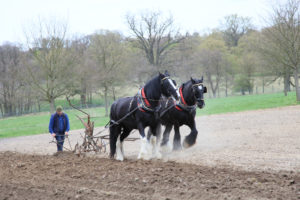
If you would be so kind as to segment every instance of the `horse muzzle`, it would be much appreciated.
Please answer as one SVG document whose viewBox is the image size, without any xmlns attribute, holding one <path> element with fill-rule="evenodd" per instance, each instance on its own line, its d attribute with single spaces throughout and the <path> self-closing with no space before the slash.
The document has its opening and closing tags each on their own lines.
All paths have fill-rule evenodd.
<svg viewBox="0 0 300 200">
<path fill-rule="evenodd" d="M 203 109 L 205 107 L 205 103 L 204 100 L 201 100 L 197 101 L 197 104 L 198 108 Z"/>
</svg>

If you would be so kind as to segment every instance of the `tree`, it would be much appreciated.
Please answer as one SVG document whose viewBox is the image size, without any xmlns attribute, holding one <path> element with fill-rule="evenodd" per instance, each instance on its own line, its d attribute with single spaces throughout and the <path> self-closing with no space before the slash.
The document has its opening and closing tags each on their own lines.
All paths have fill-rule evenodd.
<svg viewBox="0 0 300 200">
<path fill-rule="evenodd" d="M 143 14 L 137 18 L 137 16 L 127 15 L 127 23 L 130 29 L 136 38 L 138 40 L 133 40 L 138 48 L 140 48 L 144 53 L 149 63 L 154 66 L 156 71 L 158 70 L 163 63 L 163 61 L 174 45 L 178 44 L 178 43 L 185 38 L 179 34 L 179 30 L 174 28 L 174 21 L 171 16 L 164 19 L 160 12 L 149 12 L 151 13 Z"/>
<path fill-rule="evenodd" d="M 293 75 L 293 73 L 292 69 L 283 63 L 281 59 L 282 54 L 280 48 L 276 47 L 277 43 L 272 42 L 271 43 L 268 35 L 270 30 L 267 29 L 272 29 L 272 27 L 268 27 L 263 29 L 258 43 L 257 48 L 260 54 L 261 59 L 263 59 L 264 63 L 264 68 L 261 73 L 269 76 L 273 76 L 272 80 L 266 81 L 264 79 L 266 77 L 263 77 L 263 88 L 265 83 L 266 84 L 270 84 L 274 82 L 278 79 L 283 79 L 283 90 L 286 97 L 289 91 L 291 91 L 291 87 L 290 87 L 292 83 L 291 79 Z"/>
<path fill-rule="evenodd" d="M 16 114 L 18 96 L 18 92 L 22 87 L 22 82 L 20 81 L 21 63 L 20 65 L 21 57 L 21 53 L 20 49 L 16 46 L 11 45 L 7 44 L 0 47 L 0 102 L 0 106 L 1 112 L 3 116 L 8 116 Z"/>
<path fill-rule="evenodd" d="M 293 71 L 294 80 L 295 84 L 296 94 L 297 101 L 300 101 L 299 75 L 300 61 L 300 0 L 288 0 L 285 4 L 274 7 L 272 13 L 270 16 L 271 29 L 266 29 L 265 35 L 265 39 L 272 43 L 273 48 L 268 51 L 272 52 L 268 55 L 274 55 L 273 52 L 276 52 L 276 57 L 277 61 L 281 63 L 284 67 Z"/>
<path fill-rule="evenodd" d="M 199 70 L 199 48 L 201 41 L 201 37 L 196 33 L 192 34 L 194 35 L 186 34 L 185 39 L 180 42 L 172 52 L 170 52 L 168 57 L 165 66 L 168 70 L 174 72 L 176 76 L 182 80 L 186 80 L 190 79 L 192 73 L 193 74 L 199 74 L 195 76 L 201 78 L 201 70 Z"/>
<path fill-rule="evenodd" d="M 227 65 L 226 50 L 226 48 L 225 43 L 220 34 L 221 33 L 215 32 L 210 35 L 200 44 L 199 59 L 200 64 L 204 74 L 205 74 L 205 80 L 207 80 L 210 86 L 209 88 L 211 89 L 214 98 L 216 97 L 220 84 L 222 78 L 224 74 L 225 65 Z"/>
<path fill-rule="evenodd" d="M 27 40 L 27 46 L 29 50 L 31 62 L 26 64 L 28 71 L 29 83 L 38 91 L 42 99 L 43 100 L 49 102 L 50 106 L 50 111 L 54 113 L 55 107 L 55 99 L 73 92 L 73 65 L 75 60 L 70 47 L 71 42 L 67 38 L 67 24 L 55 21 L 39 20 L 39 22 L 31 31 L 26 34 Z"/>
<path fill-rule="evenodd" d="M 239 91 L 244 95 L 246 90 L 247 91 L 248 91 L 250 95 L 253 91 L 254 83 L 254 74 L 257 70 L 255 69 L 263 67 L 262 62 L 260 58 L 256 49 L 256 45 L 258 41 L 258 32 L 252 31 L 253 32 L 249 32 L 245 35 L 239 40 L 238 46 L 233 49 L 234 53 L 236 56 L 238 64 L 238 69 L 237 67 L 236 72 L 240 75 L 238 79 L 236 80 L 235 84 L 235 88 L 240 88 Z M 236 85 L 241 84 L 240 87 Z"/>
<path fill-rule="evenodd" d="M 120 33 L 102 30 L 91 36 L 90 55 L 93 60 L 97 70 L 98 81 L 101 86 L 104 90 L 105 106 L 106 115 L 104 116 L 108 116 L 108 93 L 110 89 L 114 90 L 114 85 L 121 82 L 121 78 L 124 73 L 122 73 L 122 64 L 124 51 L 123 38 Z"/>
<path fill-rule="evenodd" d="M 88 64 L 88 58 L 87 60 L 88 55 L 87 51 L 90 43 L 90 38 L 88 36 L 82 37 L 76 39 L 72 41 L 71 47 L 73 50 L 74 54 L 76 54 L 76 57 L 80 58 L 76 63 L 75 68 L 76 74 L 74 75 L 78 78 L 78 82 L 73 83 L 76 84 L 76 88 L 75 93 L 80 95 L 80 99 L 81 105 L 82 107 L 87 105 L 87 101 L 88 87 L 94 79 L 92 79 L 96 76 L 94 74 L 94 70 L 91 65 Z"/>
<path fill-rule="evenodd" d="M 238 44 L 239 39 L 250 30 L 251 30 L 253 26 L 252 27 L 251 19 L 247 17 L 243 17 L 236 15 L 238 14 L 232 14 L 234 15 L 229 15 L 224 18 L 224 20 L 221 25 L 222 27 L 224 40 L 226 41 L 227 46 L 232 47 L 237 46 Z"/>
</svg>

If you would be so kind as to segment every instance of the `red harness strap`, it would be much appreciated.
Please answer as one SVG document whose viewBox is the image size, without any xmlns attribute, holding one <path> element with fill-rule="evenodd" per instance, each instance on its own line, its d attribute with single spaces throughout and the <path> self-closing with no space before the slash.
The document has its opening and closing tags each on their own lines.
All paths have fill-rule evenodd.
<svg viewBox="0 0 300 200">
<path fill-rule="evenodd" d="M 184 99 L 182 91 L 182 87 L 181 86 L 179 91 L 180 91 L 181 100 L 184 105 L 187 105 Z"/>
<path fill-rule="evenodd" d="M 182 87 L 181 86 L 179 90 L 181 98 L 181 102 L 185 105 L 187 105 L 184 99 L 182 91 Z M 177 104 L 175 107 L 177 110 L 182 111 L 182 110 Z"/>
<path fill-rule="evenodd" d="M 140 106 L 139 110 L 143 112 L 147 112 L 142 108 Z"/>
<path fill-rule="evenodd" d="M 178 106 L 176 104 L 175 108 L 180 111 L 182 111 L 182 109 Z"/>
<path fill-rule="evenodd" d="M 151 105 L 147 99 L 144 91 L 144 88 L 142 88 L 142 91 L 141 91 L 143 99 L 148 107 L 152 106 Z"/>
</svg>

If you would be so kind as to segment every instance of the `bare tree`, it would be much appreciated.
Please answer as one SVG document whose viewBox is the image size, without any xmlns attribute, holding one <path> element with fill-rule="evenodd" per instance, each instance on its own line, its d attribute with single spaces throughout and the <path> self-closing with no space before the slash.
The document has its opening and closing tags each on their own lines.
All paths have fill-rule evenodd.
<svg viewBox="0 0 300 200">
<path fill-rule="evenodd" d="M 226 52 L 226 48 L 225 43 L 222 38 L 218 32 L 215 32 L 210 35 L 206 38 L 204 40 L 201 44 L 200 47 L 200 51 L 198 55 L 200 64 L 203 72 L 205 75 L 205 79 L 208 83 L 213 94 L 214 99 L 215 98 L 219 89 L 220 83 L 224 75 L 225 67 L 226 64 L 227 66 Z"/>
<path fill-rule="evenodd" d="M 79 58 L 75 64 L 75 69 L 76 73 L 75 75 L 78 80 L 75 84 L 76 90 L 75 88 L 75 93 L 80 95 L 80 99 L 81 105 L 82 107 L 87 105 L 87 100 L 88 90 L 91 90 L 90 86 L 92 82 L 94 82 L 95 81 L 94 76 L 95 78 L 94 71 L 92 65 L 89 65 L 88 56 L 88 48 L 90 44 L 90 37 L 86 36 L 84 37 L 80 37 L 73 40 L 72 43 L 71 47 L 73 50 L 74 54 Z"/>
<path fill-rule="evenodd" d="M 133 33 L 136 38 L 135 42 L 137 43 L 137 47 L 144 51 L 144 53 L 147 58 L 148 62 L 152 65 L 156 67 L 156 71 L 163 63 L 164 59 L 175 44 L 179 43 L 179 42 L 185 38 L 179 34 L 179 30 L 174 27 L 174 21 L 171 16 L 164 19 L 160 12 L 149 12 L 151 13 L 143 14 L 137 18 L 137 16 L 127 15 L 127 23 L 130 29 Z"/>
<path fill-rule="evenodd" d="M 67 40 L 67 24 L 62 22 L 42 20 L 40 19 L 38 24 L 33 27 L 30 31 L 26 33 L 28 47 L 30 54 L 31 62 L 27 64 L 29 83 L 39 92 L 42 99 L 50 103 L 50 111 L 54 113 L 55 107 L 55 99 L 68 94 L 72 91 L 73 79 L 73 68 L 74 58 L 70 46 L 71 42 Z"/>
<path fill-rule="evenodd" d="M 0 106 L 1 112 L 3 116 L 8 116 L 16 114 L 17 104 L 19 98 L 18 93 L 20 89 L 21 89 L 23 85 L 19 78 L 21 73 L 21 63 L 20 65 L 21 57 L 21 53 L 20 49 L 16 46 L 11 45 L 7 44 L 0 47 Z"/>
<path fill-rule="evenodd" d="M 102 30 L 91 36 L 90 55 L 93 60 L 97 70 L 98 81 L 103 88 L 104 92 L 105 104 L 106 112 L 105 116 L 108 116 L 108 95 L 109 89 L 113 89 L 115 84 L 121 83 L 123 73 L 122 68 L 122 64 L 124 51 L 124 47 L 122 43 L 123 38 L 119 33 L 115 32 L 106 31 Z"/>
<path fill-rule="evenodd" d="M 297 101 L 300 101 L 299 75 L 300 61 L 300 0 L 288 0 L 284 5 L 280 5 L 273 8 L 273 12 L 270 17 L 271 28 L 267 29 L 266 28 L 265 37 L 272 44 L 273 48 L 269 50 L 271 52 L 270 55 L 275 51 L 276 59 L 285 67 L 292 70 L 294 78 L 296 91 Z"/>
<path fill-rule="evenodd" d="M 238 14 L 232 14 L 234 15 L 229 15 L 224 18 L 224 20 L 221 25 L 222 27 L 224 39 L 229 47 L 237 46 L 238 44 L 239 39 L 250 30 L 252 29 L 251 19 L 247 17 L 243 17 L 236 15 Z"/>
</svg>

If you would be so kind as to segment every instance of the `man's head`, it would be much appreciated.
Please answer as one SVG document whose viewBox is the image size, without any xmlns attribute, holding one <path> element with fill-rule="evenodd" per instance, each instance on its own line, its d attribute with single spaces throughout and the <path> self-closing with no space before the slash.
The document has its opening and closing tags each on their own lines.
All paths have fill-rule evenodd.
<svg viewBox="0 0 300 200">
<path fill-rule="evenodd" d="M 57 106 L 56 108 L 56 112 L 58 115 L 62 115 L 63 111 L 63 110 L 62 106 Z"/>
</svg>

